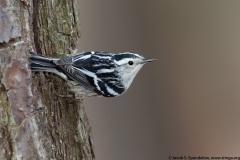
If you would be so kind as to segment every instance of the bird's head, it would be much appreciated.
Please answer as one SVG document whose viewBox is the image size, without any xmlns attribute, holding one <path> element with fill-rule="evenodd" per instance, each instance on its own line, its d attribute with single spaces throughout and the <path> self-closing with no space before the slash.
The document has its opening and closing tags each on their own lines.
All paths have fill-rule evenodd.
<svg viewBox="0 0 240 160">
<path fill-rule="evenodd" d="M 121 79 L 125 89 L 127 90 L 131 84 L 133 80 L 139 71 L 145 63 L 150 62 L 157 60 L 158 59 L 145 58 L 135 53 L 124 52 L 126 53 L 122 53 L 114 55 L 113 59 L 115 64 L 116 64 L 116 70 L 118 73 Z"/>
</svg>

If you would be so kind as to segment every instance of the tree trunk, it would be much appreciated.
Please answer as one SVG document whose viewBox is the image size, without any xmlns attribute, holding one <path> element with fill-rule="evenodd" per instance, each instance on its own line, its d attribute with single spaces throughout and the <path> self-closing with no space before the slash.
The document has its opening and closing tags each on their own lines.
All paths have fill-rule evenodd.
<svg viewBox="0 0 240 160">
<path fill-rule="evenodd" d="M 82 100 L 75 100 L 73 94 L 68 92 L 65 82 L 60 78 L 52 74 L 36 73 L 33 74 L 29 68 L 28 61 L 29 51 L 35 51 L 40 54 L 55 57 L 61 56 L 65 53 L 72 53 L 75 49 L 79 33 L 76 6 L 76 0 L 11 0 L 0 0 L 0 51 L 1 69 L 0 76 L 1 80 L 0 93 L 0 160 L 9 159 L 77 159 L 81 160 L 90 159 L 94 159 L 91 132 L 86 115 L 83 107 Z"/>
</svg>

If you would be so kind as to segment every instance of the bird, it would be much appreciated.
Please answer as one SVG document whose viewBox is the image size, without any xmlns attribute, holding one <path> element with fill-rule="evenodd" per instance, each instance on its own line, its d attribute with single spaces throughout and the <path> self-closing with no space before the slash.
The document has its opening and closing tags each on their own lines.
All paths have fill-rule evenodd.
<svg viewBox="0 0 240 160">
<path fill-rule="evenodd" d="M 70 91 L 77 94 L 81 96 L 92 96 L 115 97 L 121 95 L 127 91 L 135 77 L 144 64 L 148 62 L 156 61 L 158 59 L 149 58 L 145 58 L 137 53 L 125 52 L 117 54 L 101 51 L 91 51 L 87 52 L 75 53 L 67 55 L 62 58 L 53 58 L 40 55 L 30 51 L 29 60 L 30 67 L 33 72 L 50 72 L 55 74 L 66 80 L 68 86 Z"/>
</svg>

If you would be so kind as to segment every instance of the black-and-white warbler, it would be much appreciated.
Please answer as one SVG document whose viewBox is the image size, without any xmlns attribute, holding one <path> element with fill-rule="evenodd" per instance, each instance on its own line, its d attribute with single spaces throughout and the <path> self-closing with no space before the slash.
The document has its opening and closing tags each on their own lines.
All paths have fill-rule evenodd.
<svg viewBox="0 0 240 160">
<path fill-rule="evenodd" d="M 120 95 L 124 93 L 128 89 L 137 73 L 141 69 L 143 65 L 147 62 L 155 61 L 157 59 L 148 59 L 134 53 L 125 52 L 125 53 L 116 54 L 105 52 L 82 52 L 84 53 L 71 54 L 64 57 L 60 59 L 56 58 L 50 58 L 41 56 L 34 53 L 30 53 L 30 58 L 29 56 L 31 71 L 40 71 L 51 72 L 56 74 L 66 80 L 69 87 L 72 92 L 82 95 L 89 96 L 99 96 L 112 97 Z"/>
</svg>

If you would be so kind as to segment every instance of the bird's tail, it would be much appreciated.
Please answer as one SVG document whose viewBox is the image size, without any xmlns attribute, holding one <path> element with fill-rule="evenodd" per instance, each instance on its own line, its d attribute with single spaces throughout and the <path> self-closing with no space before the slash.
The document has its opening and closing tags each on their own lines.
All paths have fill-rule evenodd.
<svg viewBox="0 0 240 160">
<path fill-rule="evenodd" d="M 49 58 L 42 56 L 39 55 L 35 53 L 31 52 L 30 53 L 29 59 L 30 65 L 30 67 L 32 71 L 40 71 L 51 72 L 55 72 L 56 70 L 56 66 L 53 62 L 54 59 L 53 58 Z"/>
</svg>

